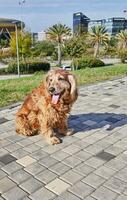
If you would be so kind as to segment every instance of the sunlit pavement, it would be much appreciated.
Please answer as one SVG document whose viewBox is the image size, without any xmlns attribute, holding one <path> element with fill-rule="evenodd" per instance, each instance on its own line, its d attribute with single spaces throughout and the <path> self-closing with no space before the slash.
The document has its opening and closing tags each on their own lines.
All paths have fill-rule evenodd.
<svg viewBox="0 0 127 200">
<path fill-rule="evenodd" d="M 69 126 L 75 130 L 75 135 L 62 138 L 63 142 L 58 145 L 52 146 L 46 143 L 45 139 L 40 135 L 29 137 L 15 134 L 14 121 L 14 115 L 19 107 L 19 103 L 0 111 L 0 193 L 0 199 L 15 200 L 23 199 L 26 200 L 30 199 L 37 200 L 96 200 L 127 200 L 127 77 L 119 79 L 100 83 L 95 85 L 83 86 L 79 88 L 79 97 L 73 108 L 69 121 Z"/>
</svg>

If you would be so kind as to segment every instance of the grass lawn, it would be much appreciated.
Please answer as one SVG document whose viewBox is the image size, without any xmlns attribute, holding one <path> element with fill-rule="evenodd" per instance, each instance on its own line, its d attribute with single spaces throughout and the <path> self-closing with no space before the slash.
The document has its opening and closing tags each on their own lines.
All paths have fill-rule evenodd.
<svg viewBox="0 0 127 200">
<path fill-rule="evenodd" d="M 27 94 L 34 88 L 39 85 L 39 83 L 43 80 L 44 76 L 43 74 L 37 74 L 39 75 L 34 75 L 31 77 L 9 80 L 0 80 L 0 107 L 2 107 L 22 100 L 25 96 Z M 89 68 L 82 70 L 75 71 L 74 74 L 76 75 L 77 79 L 79 85 L 93 83 L 98 82 L 103 80 L 107 80 L 115 77 L 126 76 L 127 74 L 127 64 L 117 64 L 113 66 L 104 67 L 89 69 Z"/>
</svg>

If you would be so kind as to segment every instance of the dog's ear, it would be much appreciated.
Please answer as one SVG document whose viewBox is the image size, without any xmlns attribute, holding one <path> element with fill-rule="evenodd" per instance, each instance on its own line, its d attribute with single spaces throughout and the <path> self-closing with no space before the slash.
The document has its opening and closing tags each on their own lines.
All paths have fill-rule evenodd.
<svg viewBox="0 0 127 200">
<path fill-rule="evenodd" d="M 78 97 L 77 84 L 75 76 L 71 74 L 68 75 L 68 80 L 71 86 L 71 88 L 70 93 L 72 102 L 74 102 L 77 98 Z"/>
</svg>

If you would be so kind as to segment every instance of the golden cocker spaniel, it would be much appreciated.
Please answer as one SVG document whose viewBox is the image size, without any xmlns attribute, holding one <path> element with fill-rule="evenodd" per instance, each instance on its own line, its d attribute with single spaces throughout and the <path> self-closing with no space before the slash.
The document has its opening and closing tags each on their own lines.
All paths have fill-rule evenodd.
<svg viewBox="0 0 127 200">
<path fill-rule="evenodd" d="M 68 115 L 74 102 L 75 102 L 78 96 L 76 81 L 74 75 L 73 75 L 67 71 L 60 69 L 56 69 L 58 70 L 50 70 L 47 75 L 43 84 L 42 82 L 39 87 L 33 90 L 32 93 L 27 96 L 22 106 L 16 114 L 16 129 L 17 133 L 20 133 L 28 136 L 33 135 L 38 132 L 46 136 L 46 137 L 51 144 L 57 144 L 61 142 L 61 141 L 56 135 L 55 131 L 66 136 L 67 135 L 71 135 L 72 131 L 68 129 L 67 123 Z"/>
</svg>

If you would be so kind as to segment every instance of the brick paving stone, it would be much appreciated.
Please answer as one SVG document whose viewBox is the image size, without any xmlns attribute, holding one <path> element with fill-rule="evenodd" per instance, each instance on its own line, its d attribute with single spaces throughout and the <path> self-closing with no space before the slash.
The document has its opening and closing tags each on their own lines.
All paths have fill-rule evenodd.
<svg viewBox="0 0 127 200">
<path fill-rule="evenodd" d="M 126 163 L 127 165 L 127 154 L 122 153 L 117 157 L 120 161 L 121 163 L 121 161 Z"/>
<path fill-rule="evenodd" d="M 90 196 L 87 197 L 83 200 L 94 200 L 96 199 Z"/>
<path fill-rule="evenodd" d="M 22 189 L 30 194 L 33 193 L 39 189 L 43 186 L 43 184 L 34 178 L 33 177 L 27 180 L 21 184 L 19 185 Z"/>
<path fill-rule="evenodd" d="M 21 146 L 15 143 L 14 143 L 12 144 L 11 144 L 5 147 L 6 150 L 10 152 L 13 152 L 21 148 Z"/>
<path fill-rule="evenodd" d="M 36 145 L 40 146 L 42 148 L 48 146 L 47 142 L 45 141 L 47 140 L 41 140 L 37 142 L 36 141 Z"/>
<path fill-rule="evenodd" d="M 106 179 L 108 179 L 116 173 L 116 171 L 112 169 L 105 166 L 103 166 L 99 167 L 96 171 L 95 169 L 94 173 Z"/>
<path fill-rule="evenodd" d="M 6 165 L 7 164 L 12 162 L 16 160 L 16 158 L 9 154 L 6 154 L 1 157 L 0 158 L 0 162 Z"/>
<path fill-rule="evenodd" d="M 77 183 L 68 190 L 77 196 L 81 198 L 84 198 L 91 194 L 94 190 L 95 189 L 90 186 L 80 181 L 80 182 Z"/>
<path fill-rule="evenodd" d="M 69 154 L 71 154 L 71 155 L 76 153 L 80 151 L 80 148 L 72 144 L 70 145 L 67 147 L 66 147 L 63 149 L 61 150 Z"/>
<path fill-rule="evenodd" d="M 105 166 L 106 166 L 115 170 L 119 170 L 118 171 L 126 166 L 126 164 L 118 159 L 116 159 L 118 158 L 114 159 L 106 163 Z"/>
<path fill-rule="evenodd" d="M 16 143 L 20 145 L 23 147 L 25 147 L 33 143 L 33 141 L 28 139 L 29 138 L 26 138 L 18 142 Z"/>
<path fill-rule="evenodd" d="M 30 153 L 34 152 L 40 149 L 41 147 L 35 144 L 31 144 L 31 145 L 24 147 L 24 150 L 29 152 Z"/>
<path fill-rule="evenodd" d="M 23 169 L 34 176 L 39 173 L 45 170 L 46 168 L 39 164 L 40 163 L 34 162 L 36 163 L 31 163 L 33 164 L 29 165 Z"/>
<path fill-rule="evenodd" d="M 105 161 L 95 157 L 93 157 L 89 158 L 89 159 L 85 161 L 85 164 L 92 166 L 93 168 L 97 168 L 105 163 Z"/>
<path fill-rule="evenodd" d="M 4 156 L 4 155 L 8 154 L 8 151 L 2 148 L 0 148 L 0 157 Z"/>
<path fill-rule="evenodd" d="M 123 149 L 121 145 L 121 148 L 113 145 L 112 146 L 106 149 L 105 152 L 110 153 L 114 155 L 117 155 L 124 151 L 124 147 Z"/>
<path fill-rule="evenodd" d="M 23 140 L 23 136 L 21 135 L 12 135 L 8 137 L 7 136 L 7 140 L 11 141 L 12 142 L 17 142 Z"/>
<path fill-rule="evenodd" d="M 0 140 L 0 146 L 1 148 L 6 146 L 10 144 L 11 144 L 11 142 L 7 140 L 3 139 L 4 140 Z"/>
<path fill-rule="evenodd" d="M 61 161 L 66 158 L 70 156 L 69 154 L 62 151 L 59 151 L 54 153 L 50 156 L 56 159 L 57 160 Z"/>
<path fill-rule="evenodd" d="M 49 156 L 48 156 L 44 158 L 40 160 L 39 159 L 39 163 L 45 167 L 49 168 L 50 166 L 55 165 L 58 161 L 55 159 Z"/>
<path fill-rule="evenodd" d="M 108 199 L 112 200 L 116 199 L 117 195 L 118 194 L 114 192 L 102 186 L 100 187 L 93 193 L 92 194 L 91 196 L 95 198 L 95 199 L 102 200 L 110 200 Z"/>
<path fill-rule="evenodd" d="M 35 162 L 36 162 L 36 160 L 29 156 L 24 156 L 26 157 L 23 157 L 17 160 L 16 162 L 25 167 Z"/>
<path fill-rule="evenodd" d="M 77 152 L 74 156 L 79 159 L 83 161 L 84 161 L 91 157 L 92 155 L 85 151 L 81 150 L 82 151 Z"/>
<path fill-rule="evenodd" d="M 8 174 L 14 173 L 15 172 L 21 169 L 22 168 L 24 167 L 20 165 L 14 161 L 15 162 L 12 162 L 3 167 L 2 166 L 2 170 L 6 172 Z"/>
<path fill-rule="evenodd" d="M 66 190 L 70 187 L 70 185 L 63 181 L 58 178 L 53 181 L 46 185 L 46 188 L 50 190 L 56 194 L 58 195 L 65 191 Z"/>
<path fill-rule="evenodd" d="M 115 177 L 124 181 L 127 182 L 127 168 L 124 168 L 122 169 L 118 172 L 115 174 Z"/>
<path fill-rule="evenodd" d="M 90 154 L 95 155 L 103 150 L 103 147 L 96 144 L 96 143 L 92 145 L 91 145 L 86 148 L 85 147 L 85 151 L 86 151 Z"/>
<path fill-rule="evenodd" d="M 122 194 L 123 195 L 121 195 L 117 198 L 115 199 L 118 200 L 127 200 L 127 196 Z"/>
<path fill-rule="evenodd" d="M 61 175 L 68 171 L 70 168 L 70 167 L 60 162 L 48 168 L 50 169 L 50 170 L 58 175 Z"/>
<path fill-rule="evenodd" d="M 45 200 L 49 200 L 54 199 L 52 198 L 56 196 L 56 195 L 50 191 L 43 187 L 42 188 L 38 190 L 34 193 L 29 196 L 31 198 L 29 199 L 36 200 L 43 200 L 41 199 Z"/>
<path fill-rule="evenodd" d="M 74 184 L 83 178 L 83 176 L 71 170 L 69 170 L 69 171 L 65 173 L 61 176 L 60 175 L 60 179 L 61 179 L 66 182 L 72 185 Z"/>
<path fill-rule="evenodd" d="M 20 188 L 19 187 L 15 187 L 13 188 L 2 195 L 6 200 L 20 200 L 24 198 L 24 197 L 28 195 L 27 193 Z"/>
<path fill-rule="evenodd" d="M 11 155 L 12 155 L 18 159 L 19 159 L 29 154 L 28 152 L 22 149 L 18 149 L 20 150 L 17 150 L 11 153 Z"/>
<path fill-rule="evenodd" d="M 29 175 L 31 174 L 29 174 L 22 169 L 10 175 L 9 178 L 15 182 L 19 184 L 23 182 L 32 176 Z"/>
<path fill-rule="evenodd" d="M 0 169 L 0 179 L 4 178 L 4 177 L 8 175 L 5 173 L 5 172 Z"/>
<path fill-rule="evenodd" d="M 74 168 L 72 169 L 75 171 L 84 176 L 88 175 L 90 173 L 95 170 L 95 169 L 89 166 L 84 163 L 81 163 L 81 164 L 77 166 Z"/>
<path fill-rule="evenodd" d="M 86 141 L 79 140 L 75 142 L 74 145 L 78 146 L 83 149 L 90 145 L 91 144 L 84 142 Z"/>
<path fill-rule="evenodd" d="M 60 150 L 61 148 L 60 144 L 56 145 L 51 145 L 53 146 L 49 145 L 47 146 L 42 148 L 43 151 L 49 154 L 52 154 Z"/>
<path fill-rule="evenodd" d="M 58 176 L 56 174 L 47 169 L 42 172 L 34 176 L 38 179 L 38 180 L 45 184 L 47 184 L 56 178 Z"/>
<path fill-rule="evenodd" d="M 97 188 L 101 185 L 107 180 L 93 173 L 90 174 L 81 181 L 89 185 L 94 188 Z"/>
<path fill-rule="evenodd" d="M 32 156 L 30 157 L 37 159 L 35 160 L 39 160 L 43 158 L 48 156 L 47 152 L 46 154 L 42 149 L 38 149 L 40 150 L 36 151 L 29 155 Z"/>
<path fill-rule="evenodd" d="M 7 177 L 4 177 L 4 178 L 0 180 L 0 193 L 4 193 L 11 189 L 12 188 L 16 186 L 16 184 L 11 180 Z"/>
<path fill-rule="evenodd" d="M 97 157 L 108 162 L 109 161 L 115 158 L 117 156 L 114 156 L 114 155 L 104 151 L 99 152 L 101 153 L 96 154 L 96 158 Z"/>
<path fill-rule="evenodd" d="M 127 187 L 127 183 L 121 180 L 114 177 L 113 177 L 107 181 L 104 185 L 106 187 L 117 193 L 119 193 L 119 194 L 123 192 L 123 190 Z"/>
<path fill-rule="evenodd" d="M 62 161 L 65 165 L 69 165 L 68 166 L 73 168 L 77 165 L 81 163 L 81 160 L 78 159 L 73 156 L 71 156 L 67 158 Z"/>
<path fill-rule="evenodd" d="M 41 134 L 37 134 L 39 135 L 35 135 L 29 138 L 31 140 L 34 142 L 37 142 L 42 140 L 43 138 Z"/>
<path fill-rule="evenodd" d="M 80 200 L 80 198 L 67 191 L 63 193 L 58 197 L 57 197 L 54 199 L 52 200 Z"/>
</svg>

